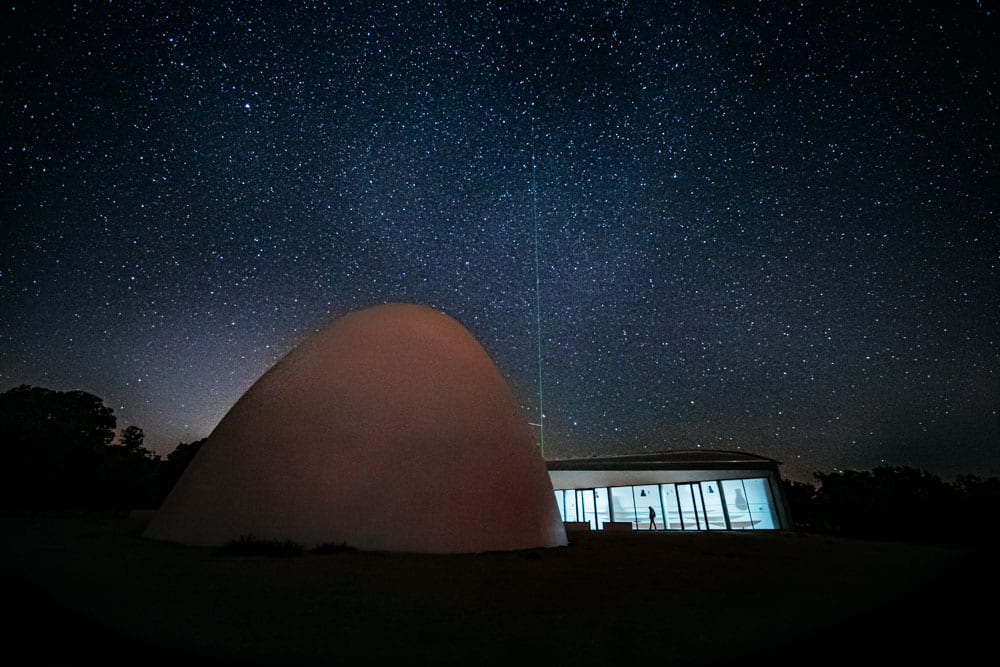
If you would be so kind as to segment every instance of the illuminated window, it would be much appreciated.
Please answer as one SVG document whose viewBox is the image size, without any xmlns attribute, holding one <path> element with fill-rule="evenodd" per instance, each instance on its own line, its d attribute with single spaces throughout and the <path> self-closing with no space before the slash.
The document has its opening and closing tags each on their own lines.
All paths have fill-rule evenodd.
<svg viewBox="0 0 1000 667">
<path fill-rule="evenodd" d="M 660 498 L 658 485 L 633 486 L 633 494 L 636 500 L 637 528 L 644 530 L 650 529 L 650 515 L 649 511 L 652 506 L 655 513 L 655 525 L 657 530 L 664 530 L 664 510 Z"/>
<path fill-rule="evenodd" d="M 681 513 L 681 517 L 683 529 L 688 531 L 701 530 L 706 529 L 706 522 L 697 483 L 693 484 L 680 484 L 676 485 L 677 492 Z"/>
<path fill-rule="evenodd" d="M 769 487 L 766 479 L 757 478 L 743 480 L 747 504 L 755 529 L 774 529 L 779 526 L 775 514 Z"/>
<path fill-rule="evenodd" d="M 663 484 L 661 487 L 661 496 L 662 504 L 665 510 L 666 521 L 665 522 L 665 528 L 671 530 L 682 530 L 680 508 L 678 502 L 675 485 L 673 484 Z"/>
<path fill-rule="evenodd" d="M 598 488 L 594 490 L 595 506 L 595 513 L 598 529 L 603 529 L 604 524 L 611 520 L 608 493 L 608 488 Z"/>
<path fill-rule="evenodd" d="M 564 497 L 565 509 L 564 520 L 566 521 L 573 522 L 580 521 L 577 510 L 576 497 L 576 491 L 571 489 L 563 491 L 565 495 Z"/>
<path fill-rule="evenodd" d="M 732 530 L 749 530 L 776 529 L 778 524 L 773 505 L 767 480 L 763 478 L 755 478 L 739 480 L 726 480 L 722 482 L 723 493 L 731 524 Z"/>
<path fill-rule="evenodd" d="M 633 528 L 637 527 L 635 505 L 633 500 L 632 487 L 612 487 L 610 490 L 615 521 L 630 522 L 633 524 Z"/>
<path fill-rule="evenodd" d="M 700 483 L 701 498 L 703 499 L 708 530 L 723 530 L 727 528 L 721 492 L 718 482 L 712 481 Z"/>
</svg>

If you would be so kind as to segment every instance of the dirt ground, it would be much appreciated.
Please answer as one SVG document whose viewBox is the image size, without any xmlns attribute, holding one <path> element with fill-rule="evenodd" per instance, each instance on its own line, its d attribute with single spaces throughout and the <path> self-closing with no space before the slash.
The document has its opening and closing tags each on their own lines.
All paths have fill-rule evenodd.
<svg viewBox="0 0 1000 667">
<path fill-rule="evenodd" d="M 833 664 L 862 659 L 913 660 L 916 664 L 966 658 L 989 648 L 997 632 L 992 609 L 998 589 L 995 551 L 841 539 L 797 533 L 574 533 L 565 548 L 468 555 L 432 555 L 347 552 L 293 557 L 223 556 L 210 549 L 178 546 L 141 539 L 142 522 L 118 519 L 5 517 L 0 518 L 5 544 L 0 557 L 5 606 L 13 618 L 3 625 L 5 654 L 19 659 L 6 664 L 82 663 L 84 659 L 144 665 L 188 663 L 294 665 L 381 664 L 404 661 L 413 664 L 503 664 L 535 658 L 552 663 L 621 665 L 644 659 L 672 665 Z"/>
</svg>

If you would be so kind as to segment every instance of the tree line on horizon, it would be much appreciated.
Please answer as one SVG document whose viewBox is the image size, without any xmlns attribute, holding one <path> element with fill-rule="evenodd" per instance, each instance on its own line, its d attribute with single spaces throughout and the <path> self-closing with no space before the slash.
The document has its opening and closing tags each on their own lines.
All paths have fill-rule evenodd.
<svg viewBox="0 0 1000 667">
<path fill-rule="evenodd" d="M 23 384 L 0 394 L 0 441 L 6 449 L 0 488 L 0 509 L 109 511 L 124 512 L 134 509 L 155 509 L 161 504 L 205 440 L 181 443 L 164 459 L 144 447 L 144 431 L 134 424 L 122 430 L 115 443 L 117 422 L 112 410 L 98 397 L 83 391 L 62 392 Z M 867 471 L 815 472 L 817 485 L 783 479 L 783 488 L 796 529 L 804 531 L 861 538 L 953 542 L 992 540 L 992 521 L 1000 507 L 1000 479 L 964 475 L 949 483 L 928 472 L 905 466 L 884 466 Z"/>
<path fill-rule="evenodd" d="M 0 488 L 0 508 L 35 510 L 97 510 L 126 511 L 139 508 L 156 508 L 161 504 L 203 442 L 181 443 L 164 459 L 144 447 L 144 431 L 134 424 L 123 429 L 115 442 L 117 422 L 112 410 L 98 396 L 82 391 L 63 392 L 27 385 L 21 385 L 0 394 L 0 441 L 5 449 Z"/>
<path fill-rule="evenodd" d="M 972 475 L 959 475 L 954 482 L 947 482 L 927 471 L 905 466 L 882 466 L 869 470 L 847 470 L 828 473 L 815 472 L 816 485 L 788 480 L 782 482 L 794 525 L 799 531 L 868 539 L 888 539 L 937 543 L 996 543 L 993 524 L 1000 508 L 1000 479 L 995 477 L 983 478 Z"/>
</svg>

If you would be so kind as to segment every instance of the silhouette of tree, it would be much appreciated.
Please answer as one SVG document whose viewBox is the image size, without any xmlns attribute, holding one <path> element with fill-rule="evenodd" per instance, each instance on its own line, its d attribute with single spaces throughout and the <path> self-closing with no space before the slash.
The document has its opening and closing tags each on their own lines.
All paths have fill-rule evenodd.
<svg viewBox="0 0 1000 667">
<path fill-rule="evenodd" d="M 166 497 L 206 440 L 202 439 L 188 443 L 181 443 L 172 451 L 168 454 L 160 469 L 160 502 Z"/>
<path fill-rule="evenodd" d="M 93 498 L 92 506 L 107 509 L 124 511 L 136 508 L 149 508 L 157 506 L 159 502 L 158 491 L 159 487 L 158 476 L 160 461 L 143 448 L 137 450 L 122 446 L 107 447 L 98 472 L 100 492 Z"/>
<path fill-rule="evenodd" d="M 131 425 L 123 430 L 120 437 L 120 442 L 127 450 L 134 451 L 138 451 L 143 448 L 144 434 L 143 430 L 137 426 Z"/>
<path fill-rule="evenodd" d="M 821 484 L 811 504 L 814 520 L 811 529 L 867 538 L 942 541 L 965 540 L 961 507 L 967 494 L 960 486 L 947 484 L 938 477 L 925 471 L 909 467 L 886 466 L 867 471 L 842 471 L 831 473 L 814 473 Z"/>
<path fill-rule="evenodd" d="M 970 475 L 959 475 L 954 485 L 962 498 L 954 518 L 957 528 L 969 539 L 978 543 L 991 544 L 995 547 L 1000 539 L 994 529 L 996 517 L 1000 512 L 1000 479 L 994 477 L 985 479 Z"/>
<path fill-rule="evenodd" d="M 5 463 L 0 474 L 0 504 L 7 507 L 45 508 L 88 505 L 95 493 L 96 471 L 100 466 L 105 447 L 114 437 L 116 422 L 112 409 L 104 406 L 100 397 L 81 391 L 61 392 L 28 385 L 22 385 L 0 394 L 0 440 L 4 448 Z"/>
<path fill-rule="evenodd" d="M 784 494 L 789 506 L 793 523 L 799 530 L 807 530 L 812 528 L 816 520 L 814 504 L 817 490 L 815 486 L 810 484 L 786 479 L 782 479 Z"/>
<path fill-rule="evenodd" d="M 133 425 L 124 429 L 119 438 L 119 445 L 107 447 L 99 471 L 101 492 L 94 502 L 97 506 L 107 509 L 124 510 L 157 507 L 161 500 L 159 476 L 161 463 L 158 456 L 143 446 L 144 432 L 140 427 Z"/>
<path fill-rule="evenodd" d="M 176 466 L 182 471 L 184 470 L 200 449 L 206 439 L 202 439 L 188 443 L 181 443 L 172 451 L 167 455 L 167 461 Z"/>
<path fill-rule="evenodd" d="M 158 458 L 156 454 L 143 446 L 144 438 L 144 431 L 138 426 L 133 425 L 124 429 L 121 434 L 119 440 L 120 444 L 130 455 L 152 460 Z"/>
</svg>

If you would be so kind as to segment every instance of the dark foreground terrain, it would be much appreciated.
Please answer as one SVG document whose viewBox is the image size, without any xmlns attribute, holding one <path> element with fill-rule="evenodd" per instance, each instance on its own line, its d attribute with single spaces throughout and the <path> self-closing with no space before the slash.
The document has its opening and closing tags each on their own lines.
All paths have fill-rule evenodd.
<svg viewBox="0 0 1000 667">
<path fill-rule="evenodd" d="M 828 664 L 875 659 L 912 660 L 918 664 L 969 658 L 991 647 L 1000 632 L 994 623 L 997 594 L 995 551 L 840 539 L 791 533 L 660 534 L 573 534 L 568 548 L 449 556 L 347 552 L 281 557 L 219 555 L 212 549 L 184 547 L 141 539 L 142 521 L 87 518 L 1 517 L 3 602 L 12 619 L 3 625 L 4 655 L 16 658 L 7 664 L 81 663 L 94 658 L 101 664 L 385 664 L 509 664 L 536 657 L 553 664 L 633 664 L 640 659 L 662 664 Z"/>
</svg>

